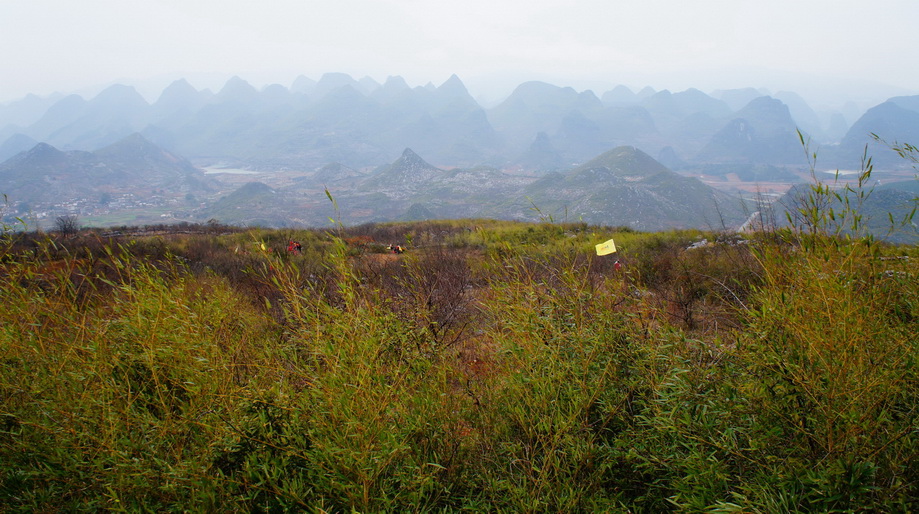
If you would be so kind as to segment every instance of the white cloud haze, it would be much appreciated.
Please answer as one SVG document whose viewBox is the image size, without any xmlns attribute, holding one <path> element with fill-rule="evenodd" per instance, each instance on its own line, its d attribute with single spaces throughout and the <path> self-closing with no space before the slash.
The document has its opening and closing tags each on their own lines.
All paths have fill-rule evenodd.
<svg viewBox="0 0 919 514">
<path fill-rule="evenodd" d="M 475 94 L 496 97 L 524 80 L 542 80 L 601 92 L 619 83 L 638 88 L 648 85 L 658 89 L 761 87 L 798 90 L 813 97 L 855 94 L 858 83 L 876 83 L 880 92 L 919 93 L 919 66 L 915 66 L 919 34 L 913 25 L 919 14 L 919 3 L 914 0 L 698 0 L 690 2 L 673 0 L 467 0 L 459 3 L 430 0 L 337 0 L 333 2 L 278 0 L 79 0 L 0 0 L 0 103 L 31 93 L 44 94 L 118 82 L 133 84 L 158 77 L 162 83 L 185 75 L 197 87 L 217 87 L 231 75 L 238 75 L 258 86 L 274 81 L 288 86 L 298 74 L 317 79 L 325 72 L 346 72 L 357 78 L 367 75 L 381 82 L 389 75 L 402 75 L 410 84 L 441 83 L 455 72 Z"/>
</svg>

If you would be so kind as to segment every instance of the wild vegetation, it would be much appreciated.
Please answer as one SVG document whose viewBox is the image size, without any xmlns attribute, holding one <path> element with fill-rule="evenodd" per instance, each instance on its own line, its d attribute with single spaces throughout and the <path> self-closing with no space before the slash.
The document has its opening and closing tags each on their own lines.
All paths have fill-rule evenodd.
<svg viewBox="0 0 919 514">
<path fill-rule="evenodd" d="M 328 231 L 237 229 L 217 224 L 52 234 L 4 230 L 0 258 L 0 502 L 8 512 L 91 510 L 166 511 L 634 511 L 789 512 L 916 511 L 919 507 L 919 276 L 917 247 L 887 245 L 837 226 L 847 213 L 820 211 L 819 204 L 832 192 L 815 185 L 805 224 L 744 235 L 691 231 L 647 233 L 584 224 L 526 223 L 473 220 L 365 225 Z M 613 237 L 619 253 L 598 258 L 593 246 Z M 389 243 L 408 248 L 402 255 L 385 250 Z M 301 242 L 301 252 L 286 251 L 290 240 Z"/>
</svg>

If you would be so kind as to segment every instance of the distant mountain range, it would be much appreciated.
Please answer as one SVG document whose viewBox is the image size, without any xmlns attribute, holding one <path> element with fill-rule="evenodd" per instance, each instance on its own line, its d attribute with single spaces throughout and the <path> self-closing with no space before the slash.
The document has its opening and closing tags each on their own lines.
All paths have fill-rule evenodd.
<svg viewBox="0 0 919 514">
<path fill-rule="evenodd" d="M 301 76 L 289 87 L 275 85 L 258 90 L 239 78 L 230 79 L 219 92 L 199 91 L 183 80 L 172 83 L 152 105 L 129 86 L 114 85 L 88 101 L 75 95 L 46 98 L 31 97 L 0 107 L 0 192 L 11 199 L 5 213 L 48 218 L 56 213 L 79 212 L 108 224 L 126 220 L 205 221 L 212 218 L 229 223 L 281 226 L 325 225 L 332 216 L 349 223 L 407 219 L 474 217 L 566 220 L 646 229 L 735 227 L 750 214 L 736 199 L 695 179 L 700 175 L 752 182 L 797 182 L 809 166 L 798 130 L 818 148 L 822 167 L 856 168 L 868 148 L 877 171 L 892 170 L 902 181 L 910 165 L 878 141 L 917 143 L 919 139 L 919 97 L 895 97 L 867 111 L 849 126 L 842 113 L 816 113 L 794 92 L 767 96 L 754 89 L 729 90 L 710 95 L 694 89 L 675 93 L 646 89 L 635 93 L 621 85 L 601 95 L 534 81 L 522 84 L 502 103 L 487 109 L 476 103 L 456 75 L 439 86 L 410 87 L 400 77 L 391 77 L 383 84 L 342 74 L 326 74 L 317 82 Z M 229 168 L 269 173 L 276 179 L 269 184 L 215 178 L 200 167 Z M 909 203 L 916 193 L 894 186 L 898 192 L 876 195 Z M 332 193 L 341 211 L 334 213 L 324 191 Z M 123 212 L 142 213 L 143 218 L 122 217 Z"/>
<path fill-rule="evenodd" d="M 571 168 L 617 146 L 634 146 L 677 171 L 721 174 L 725 165 L 777 170 L 803 167 L 807 163 L 795 129 L 800 129 L 820 147 L 822 166 L 855 167 L 874 133 L 887 140 L 914 141 L 919 133 L 919 97 L 897 97 L 868 110 L 859 119 L 847 119 L 844 112 L 816 112 L 794 92 L 780 92 L 770 96 L 751 88 L 704 93 L 693 88 L 680 92 L 645 90 L 634 93 L 622 85 L 601 94 L 538 82 L 521 83 L 503 102 L 487 109 L 479 105 L 455 75 L 439 86 L 410 87 L 401 77 L 391 77 L 382 85 L 370 79 L 356 80 L 346 74 L 330 73 L 315 81 L 300 76 L 290 87 L 274 85 L 258 90 L 236 76 L 216 92 L 195 90 L 186 80 L 174 81 L 151 105 L 132 86 L 114 85 L 88 100 L 76 95 L 41 98 L 33 96 L 0 107 L 0 162 L 42 141 L 62 150 L 94 151 L 138 131 L 152 142 L 199 165 L 221 164 L 251 169 L 313 171 L 334 161 L 355 170 L 384 166 L 410 147 L 441 168 L 485 166 L 539 172 Z M 877 163 L 896 167 L 903 164 L 887 148 L 871 146 Z"/>
</svg>

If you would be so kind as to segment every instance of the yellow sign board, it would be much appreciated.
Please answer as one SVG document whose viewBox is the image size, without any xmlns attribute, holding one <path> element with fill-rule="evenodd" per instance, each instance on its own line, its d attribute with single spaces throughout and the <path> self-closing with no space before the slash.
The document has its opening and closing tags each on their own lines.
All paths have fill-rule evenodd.
<svg viewBox="0 0 919 514">
<path fill-rule="evenodd" d="M 602 256 L 611 254 L 617 252 L 617 250 L 613 238 L 603 243 L 596 245 L 597 255 Z"/>
</svg>

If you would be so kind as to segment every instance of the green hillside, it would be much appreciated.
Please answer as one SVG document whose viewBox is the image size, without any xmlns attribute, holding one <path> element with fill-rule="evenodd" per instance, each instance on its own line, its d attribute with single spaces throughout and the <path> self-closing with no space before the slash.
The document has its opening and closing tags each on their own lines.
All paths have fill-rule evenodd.
<svg viewBox="0 0 919 514">
<path fill-rule="evenodd" d="M 681 176 L 671 171 L 643 152 L 632 147 L 618 147 L 603 154 L 563 175 L 551 174 L 525 188 L 525 199 L 545 214 L 561 220 L 569 213 L 586 222 L 628 226 L 641 230 L 663 230 L 677 228 L 706 227 L 714 230 L 729 226 L 738 226 L 744 220 L 744 214 L 738 199 L 715 190 L 696 179 Z M 516 202 L 520 209 L 527 207 L 521 198 Z"/>
<path fill-rule="evenodd" d="M 270 226 L 279 226 L 284 224 L 286 217 L 274 210 L 278 205 L 286 202 L 279 193 L 261 182 L 249 182 L 231 193 L 222 197 L 204 210 L 204 215 L 211 219 L 216 219 L 226 223 L 243 226 L 249 225 Z"/>
<path fill-rule="evenodd" d="M 837 214 L 827 223 L 843 233 L 870 234 L 878 239 L 898 244 L 919 244 L 919 221 L 913 214 L 919 205 L 919 195 L 913 182 L 896 183 L 864 190 L 864 198 L 859 198 L 858 191 L 841 188 L 834 189 L 840 198 L 830 195 L 822 205 L 828 212 L 831 208 L 834 213 L 844 212 L 846 202 L 858 208 L 860 227 L 854 231 L 845 225 L 852 223 L 852 217 Z M 807 199 L 813 192 L 814 186 L 801 185 L 792 188 L 775 203 L 771 210 L 777 222 L 781 225 L 788 225 L 788 212 L 793 221 L 802 219 L 801 211 L 808 208 Z"/>
</svg>

